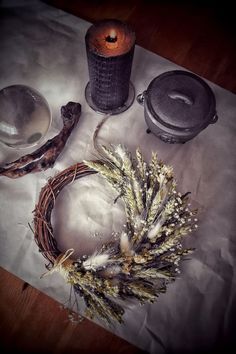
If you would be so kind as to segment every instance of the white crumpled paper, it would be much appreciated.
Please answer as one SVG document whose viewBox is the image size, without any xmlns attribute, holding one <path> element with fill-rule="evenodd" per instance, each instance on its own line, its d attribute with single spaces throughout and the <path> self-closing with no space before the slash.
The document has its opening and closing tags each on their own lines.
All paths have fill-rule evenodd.
<svg viewBox="0 0 236 354">
<path fill-rule="evenodd" d="M 166 351 L 181 352 L 207 350 L 220 340 L 227 339 L 233 327 L 233 311 L 235 307 L 235 222 L 236 146 L 235 142 L 236 122 L 236 95 L 210 83 L 215 94 L 219 119 L 217 123 L 209 126 L 193 140 L 183 145 L 167 145 L 151 134 L 147 135 L 143 108 L 135 101 L 129 110 L 108 120 L 99 134 L 99 140 L 104 143 L 123 143 L 132 151 L 139 145 L 146 159 L 150 158 L 151 150 L 156 151 L 167 164 L 173 165 L 180 192 L 191 191 L 193 200 L 202 206 L 198 231 L 190 236 L 188 244 L 197 249 L 189 261 L 184 262 L 179 279 L 168 287 L 167 293 L 160 296 L 154 305 L 125 304 L 124 325 L 115 325 L 109 330 L 151 353 L 159 354 Z M 76 101 L 82 103 L 82 117 L 53 169 L 41 173 L 31 174 L 16 180 L 0 177 L 0 265 L 58 301 L 63 302 L 67 299 L 69 288 L 58 274 L 39 279 L 44 270 L 45 260 L 39 252 L 28 224 L 32 222 L 34 208 L 41 188 L 45 185 L 49 177 L 78 161 L 94 158 L 92 141 L 93 133 L 102 116 L 96 113 L 87 105 L 84 95 L 85 87 L 88 81 L 88 73 L 84 39 L 86 31 L 90 24 L 80 19 L 36 1 L 2 1 L 0 17 L 0 89 L 11 84 L 24 84 L 34 87 L 46 97 L 52 110 L 53 120 L 47 139 L 57 134 L 61 127 L 60 107 L 70 101 Z M 112 231 L 120 231 L 125 219 L 122 203 L 114 204 L 114 194 L 100 176 L 89 176 L 72 184 L 61 193 L 53 213 L 54 225 L 60 247 L 65 250 L 74 246 L 78 253 L 92 252 L 97 243 L 102 242 L 99 238 L 93 237 L 94 232 L 98 231 L 105 240 Z M 152 79 L 162 72 L 180 67 L 136 45 L 132 71 L 132 81 L 138 94 L 145 90 Z M 0 164 L 11 161 L 31 150 L 14 150 L 1 145 Z"/>
</svg>

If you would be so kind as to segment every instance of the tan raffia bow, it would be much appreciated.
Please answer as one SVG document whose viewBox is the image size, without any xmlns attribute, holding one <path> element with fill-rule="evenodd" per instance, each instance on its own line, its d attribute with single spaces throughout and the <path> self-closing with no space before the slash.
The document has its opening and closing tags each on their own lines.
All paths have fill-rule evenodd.
<svg viewBox="0 0 236 354">
<path fill-rule="evenodd" d="M 40 279 L 44 277 L 57 271 L 58 272 L 66 278 L 68 273 L 68 270 L 66 266 L 65 268 L 65 262 L 68 263 L 69 263 L 69 265 L 72 265 L 72 261 L 70 262 L 68 262 L 69 257 L 74 253 L 74 249 L 70 248 L 72 249 L 68 249 L 65 253 L 58 256 L 54 263 L 54 264 L 51 269 L 41 275 Z M 68 267 L 68 264 L 66 264 L 67 265 Z"/>
</svg>

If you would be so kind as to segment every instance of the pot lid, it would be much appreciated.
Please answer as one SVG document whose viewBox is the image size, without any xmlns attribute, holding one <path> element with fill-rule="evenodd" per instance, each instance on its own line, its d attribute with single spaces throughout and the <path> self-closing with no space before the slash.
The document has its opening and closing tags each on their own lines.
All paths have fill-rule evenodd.
<svg viewBox="0 0 236 354">
<path fill-rule="evenodd" d="M 190 130 L 201 129 L 208 125 L 216 113 L 216 108 L 215 97 L 211 89 L 206 82 L 196 75 L 186 71 L 178 70 L 166 72 L 155 78 L 149 85 L 145 97 L 148 107 L 154 118 L 166 126 L 172 128 L 182 130 Z"/>
</svg>

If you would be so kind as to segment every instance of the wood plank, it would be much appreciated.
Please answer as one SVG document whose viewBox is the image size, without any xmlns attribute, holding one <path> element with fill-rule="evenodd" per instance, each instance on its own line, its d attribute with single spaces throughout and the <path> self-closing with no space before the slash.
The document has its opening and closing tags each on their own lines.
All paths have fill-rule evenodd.
<svg viewBox="0 0 236 354">
<path fill-rule="evenodd" d="M 236 93 L 236 22 L 234 18 L 234 14 L 233 5 L 226 2 L 225 7 L 223 3 L 209 2 L 196 2 L 180 1 L 176 2 L 170 1 L 127 0 L 113 1 L 109 0 L 91 1 L 79 0 L 75 1 L 71 0 L 48 0 L 46 2 L 91 22 L 94 22 L 106 18 L 116 18 L 127 22 L 134 28 L 137 38 L 137 44 L 160 55 L 233 92 Z"/>
<path fill-rule="evenodd" d="M 113 352 L 119 354 L 140 354 L 144 352 L 108 331 L 92 322 L 86 319 L 78 324 L 71 323 L 68 319 L 68 312 L 60 307 L 58 303 L 52 299 L 8 272 L 0 267 L 0 314 L 1 318 L 0 325 L 0 352 L 5 354 L 14 351 L 25 353 L 51 353 L 55 354 L 74 353 L 109 353 Z"/>
</svg>

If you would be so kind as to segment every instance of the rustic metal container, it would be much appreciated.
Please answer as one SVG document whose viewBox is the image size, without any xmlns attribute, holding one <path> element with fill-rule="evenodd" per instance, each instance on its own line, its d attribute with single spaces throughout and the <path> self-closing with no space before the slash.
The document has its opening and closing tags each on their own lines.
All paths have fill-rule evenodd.
<svg viewBox="0 0 236 354">
<path fill-rule="evenodd" d="M 215 97 L 213 92 L 206 82 L 196 75 L 186 71 L 178 70 L 166 72 L 153 79 L 146 90 L 141 94 L 137 96 L 137 101 L 144 106 L 144 112 L 145 118 L 148 128 L 147 133 L 152 132 L 163 141 L 169 143 L 184 143 L 197 135 L 210 124 L 215 123 L 218 118 L 216 112 L 216 104 Z"/>
</svg>

